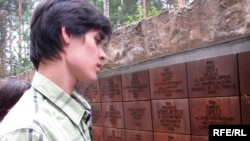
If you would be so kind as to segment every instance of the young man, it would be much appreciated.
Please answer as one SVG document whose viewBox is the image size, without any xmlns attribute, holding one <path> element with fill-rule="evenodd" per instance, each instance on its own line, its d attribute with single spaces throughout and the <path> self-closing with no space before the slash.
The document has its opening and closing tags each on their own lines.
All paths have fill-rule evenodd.
<svg viewBox="0 0 250 141">
<path fill-rule="evenodd" d="M 111 33 L 111 26 L 109 20 L 100 12 L 85 0 L 42 0 L 33 13 L 30 29 L 30 58 L 37 71 L 34 76 L 31 87 L 11 110 L 7 115 L 0 125 L 0 140 L 5 141 L 91 141 L 91 111 L 89 103 L 75 91 L 75 87 L 78 82 L 89 84 L 97 79 L 97 74 L 101 71 L 102 62 L 106 57 L 101 45 L 106 38 L 109 40 Z"/>
</svg>

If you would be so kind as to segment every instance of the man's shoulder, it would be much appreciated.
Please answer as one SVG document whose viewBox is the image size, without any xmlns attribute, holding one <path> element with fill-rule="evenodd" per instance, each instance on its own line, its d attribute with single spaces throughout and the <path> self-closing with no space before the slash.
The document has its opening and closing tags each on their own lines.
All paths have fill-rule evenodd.
<svg viewBox="0 0 250 141">
<path fill-rule="evenodd" d="M 18 139 L 16 140 L 22 139 L 26 139 L 27 137 L 27 133 L 32 132 L 39 136 L 43 133 L 39 131 L 42 131 L 38 128 L 39 126 L 34 123 L 35 119 L 33 113 L 26 111 L 30 111 L 30 109 L 22 109 L 22 111 L 20 111 L 16 112 L 14 108 L 13 111 L 11 111 L 9 112 L 1 123 L 0 126 L 0 139 L 1 141 L 4 137 L 5 138 L 9 140 L 13 140 Z M 17 108 L 20 109 L 22 108 Z"/>
<path fill-rule="evenodd" d="M 14 140 L 14 138 L 24 138 L 24 141 L 25 140 L 27 136 L 26 135 L 31 133 L 35 135 L 30 135 L 33 137 L 37 138 L 43 136 L 43 129 L 46 125 L 45 122 L 48 122 L 42 117 L 46 117 L 46 112 L 43 111 L 44 103 L 46 103 L 41 95 L 33 89 L 32 88 L 27 91 L 24 94 L 21 98 L 16 104 L 8 113 L 0 124 L 0 141 L 4 138 L 6 138 L 10 140 Z"/>
<path fill-rule="evenodd" d="M 32 140 L 47 141 L 46 137 L 43 133 L 36 130 L 37 129 L 29 128 L 17 128 L 19 129 L 14 129 L 10 131 L 6 132 L 5 132 L 0 129 L 0 141 L 4 141 L 9 140 L 17 141 L 21 140 L 24 141 L 28 140 Z"/>
<path fill-rule="evenodd" d="M 27 128 L 33 119 L 34 117 L 35 112 L 34 111 L 34 107 L 30 101 L 28 100 L 30 96 L 29 97 L 30 92 L 26 92 L 16 104 L 8 113 L 4 118 L 0 125 L 0 132 L 6 131 L 6 132 L 14 130 L 21 128 Z"/>
<path fill-rule="evenodd" d="M 37 119 L 37 114 L 38 110 L 37 108 L 39 104 L 40 103 L 35 103 L 36 100 L 34 98 L 34 93 L 33 89 L 30 89 L 26 91 L 20 99 L 15 105 L 8 113 L 4 118 L 0 124 L 0 132 L 9 132 L 22 129 L 26 129 L 33 128 L 36 122 L 35 122 Z"/>
</svg>

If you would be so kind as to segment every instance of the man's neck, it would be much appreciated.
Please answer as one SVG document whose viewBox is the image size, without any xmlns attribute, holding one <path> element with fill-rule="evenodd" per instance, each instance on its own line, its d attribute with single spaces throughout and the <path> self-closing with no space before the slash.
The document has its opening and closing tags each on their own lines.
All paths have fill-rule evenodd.
<svg viewBox="0 0 250 141">
<path fill-rule="evenodd" d="M 70 95 L 71 95 L 74 88 L 75 88 L 76 82 L 76 81 L 67 68 L 64 67 L 67 65 L 63 64 L 64 62 L 60 60 L 56 61 L 46 60 L 44 59 L 39 65 L 38 72 L 40 73 L 53 82 L 61 88 L 67 93 Z"/>
</svg>

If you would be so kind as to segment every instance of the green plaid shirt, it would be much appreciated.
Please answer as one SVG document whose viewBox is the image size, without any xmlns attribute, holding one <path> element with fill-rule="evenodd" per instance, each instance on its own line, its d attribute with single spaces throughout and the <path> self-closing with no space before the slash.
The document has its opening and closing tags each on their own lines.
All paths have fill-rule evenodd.
<svg viewBox="0 0 250 141">
<path fill-rule="evenodd" d="M 52 82 L 37 72 L 36 72 L 33 80 L 31 89 L 28 90 L 18 102 L 10 111 L 0 124 L 0 141 L 91 141 L 91 111 L 89 103 L 80 95 L 74 90 L 71 96 L 67 94 L 60 88 Z"/>
</svg>

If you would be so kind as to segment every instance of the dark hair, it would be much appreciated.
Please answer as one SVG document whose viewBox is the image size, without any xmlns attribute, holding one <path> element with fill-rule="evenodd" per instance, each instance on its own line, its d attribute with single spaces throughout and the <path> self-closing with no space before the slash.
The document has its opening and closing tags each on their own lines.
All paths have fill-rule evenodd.
<svg viewBox="0 0 250 141">
<path fill-rule="evenodd" d="M 109 40 L 112 33 L 111 25 L 108 19 L 97 9 L 86 0 L 42 0 L 37 6 L 33 14 L 31 22 L 30 31 L 30 59 L 36 69 L 38 69 L 41 58 L 44 57 L 51 60 L 60 59 L 59 53 L 64 51 L 61 45 L 60 35 L 61 33 L 61 27 L 65 26 L 67 34 L 70 35 L 80 36 L 85 34 L 88 30 L 93 29 L 100 29 L 103 33 Z"/>
<path fill-rule="evenodd" d="M 16 79 L 8 79 L 3 82 L 2 83 L 0 89 L 0 122 L 8 112 L 16 103 L 21 97 L 25 91 L 29 89 L 31 86 L 32 85 L 28 82 L 22 80 Z"/>
</svg>

